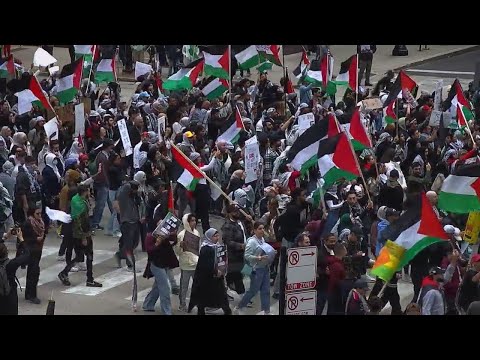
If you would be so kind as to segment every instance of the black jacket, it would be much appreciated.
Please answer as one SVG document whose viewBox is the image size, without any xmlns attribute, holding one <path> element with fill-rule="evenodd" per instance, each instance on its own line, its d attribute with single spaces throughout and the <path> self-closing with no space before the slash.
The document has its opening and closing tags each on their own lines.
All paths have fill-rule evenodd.
<svg viewBox="0 0 480 360">
<path fill-rule="evenodd" d="M 357 52 L 359 55 L 359 60 L 364 61 L 370 61 L 373 59 L 373 55 L 376 51 L 377 50 L 376 45 L 370 45 L 370 51 L 361 52 L 361 46 L 363 45 L 357 45 Z"/>
<path fill-rule="evenodd" d="M 17 269 L 21 266 L 27 265 L 29 261 L 30 256 L 30 252 L 25 246 L 23 242 L 19 246 L 18 253 L 19 255 L 13 259 L 9 260 L 6 266 L 6 271 L 11 290 L 8 296 L 0 297 L 0 315 L 18 315 L 18 304 L 17 285 L 15 277 Z"/>
<path fill-rule="evenodd" d="M 224 241 L 227 246 L 228 252 L 228 272 L 238 272 L 242 269 L 244 262 L 244 247 L 241 246 L 245 244 L 245 239 L 247 239 L 250 237 L 245 223 L 243 223 L 244 228 L 247 233 L 245 233 L 245 237 L 244 239 L 244 234 L 239 224 L 228 219 L 227 219 L 223 225 L 221 229 L 222 233 L 222 237 Z"/>
<path fill-rule="evenodd" d="M 280 240 L 283 238 L 290 242 L 294 242 L 296 236 L 301 233 L 304 229 L 306 225 L 306 221 L 301 221 L 301 214 L 304 209 L 296 204 L 288 204 L 286 210 L 277 220 L 274 225 L 276 234 L 279 234 Z"/>
<path fill-rule="evenodd" d="M 403 202 L 404 193 L 403 188 L 399 185 L 392 187 L 387 184 L 381 187 L 379 194 L 378 201 L 378 206 L 386 206 L 390 208 L 394 208 L 396 210 L 401 211 Z"/>
</svg>

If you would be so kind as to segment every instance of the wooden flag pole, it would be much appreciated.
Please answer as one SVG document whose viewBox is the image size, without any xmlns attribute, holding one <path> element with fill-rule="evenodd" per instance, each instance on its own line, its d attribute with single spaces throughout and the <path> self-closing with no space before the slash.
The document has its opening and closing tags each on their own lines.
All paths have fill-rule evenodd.
<svg viewBox="0 0 480 360">
<path fill-rule="evenodd" d="M 220 192 L 227 200 L 231 204 L 235 203 L 234 202 L 216 183 L 212 180 L 192 161 L 177 147 L 172 143 L 171 146 L 175 149 L 198 171 L 204 176 L 206 180 Z M 245 216 L 249 216 L 246 212 L 241 209 L 238 210 Z"/>
</svg>

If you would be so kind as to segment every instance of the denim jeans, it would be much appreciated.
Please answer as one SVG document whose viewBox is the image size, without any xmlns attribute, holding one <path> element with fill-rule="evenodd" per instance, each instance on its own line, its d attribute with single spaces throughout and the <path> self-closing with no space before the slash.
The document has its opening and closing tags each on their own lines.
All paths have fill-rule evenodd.
<svg viewBox="0 0 480 360">
<path fill-rule="evenodd" d="M 178 289 L 179 287 L 179 285 L 178 285 L 174 275 L 173 273 L 173 269 L 167 269 L 167 273 L 171 289 Z"/>
<path fill-rule="evenodd" d="M 95 208 L 93 214 L 91 223 L 94 228 L 100 224 L 105 206 L 108 200 L 108 193 L 109 191 L 107 186 L 102 184 L 94 184 L 95 196 Z"/>
<path fill-rule="evenodd" d="M 238 305 L 238 309 L 242 309 L 246 307 L 257 293 L 260 290 L 261 305 L 261 309 L 266 313 L 270 313 L 270 278 L 269 267 L 255 269 L 250 276 L 250 287 L 241 300 Z"/>
<path fill-rule="evenodd" d="M 113 205 L 118 190 L 109 190 L 108 193 L 108 201 L 107 203 L 111 212 L 111 216 L 106 229 L 105 234 L 114 234 L 120 232 L 120 226 L 118 221 L 117 212 L 114 210 Z"/>
<path fill-rule="evenodd" d="M 187 306 L 186 301 L 186 296 L 188 291 L 190 280 L 191 278 L 192 280 L 194 275 L 195 271 L 196 270 L 181 270 L 180 285 L 180 297 L 179 295 L 180 306 L 186 307 Z"/>
<path fill-rule="evenodd" d="M 151 270 L 154 276 L 155 280 L 151 290 L 146 297 L 143 304 L 143 309 L 153 311 L 158 298 L 160 298 L 160 306 L 163 314 L 168 315 L 172 315 L 171 306 L 170 292 L 171 290 L 167 272 L 169 269 L 156 267 L 152 262 L 151 266 Z"/>
</svg>

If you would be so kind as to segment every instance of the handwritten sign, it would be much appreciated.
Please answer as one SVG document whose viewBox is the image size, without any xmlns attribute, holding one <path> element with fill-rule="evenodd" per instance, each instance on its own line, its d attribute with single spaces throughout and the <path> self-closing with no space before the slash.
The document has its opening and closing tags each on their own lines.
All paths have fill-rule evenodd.
<svg viewBox="0 0 480 360">
<path fill-rule="evenodd" d="M 247 184 L 253 181 L 257 180 L 257 173 L 259 166 L 260 160 L 260 156 L 259 147 L 256 136 L 255 136 L 245 142 L 245 176 L 246 174 L 245 182 Z"/>
<path fill-rule="evenodd" d="M 58 140 L 59 136 L 59 132 L 57 119 L 55 116 L 54 118 L 50 120 L 46 123 L 44 125 L 44 129 L 47 136 L 48 141 L 53 140 Z"/>
<path fill-rule="evenodd" d="M 227 248 L 225 244 L 218 244 L 215 248 L 215 273 L 216 273 L 220 272 L 221 276 L 225 275 L 226 273 L 228 260 L 227 253 Z"/>
<path fill-rule="evenodd" d="M 84 136 L 85 134 L 85 118 L 84 105 L 85 104 L 81 103 L 77 105 L 75 105 L 75 136 L 81 135 Z"/>
<path fill-rule="evenodd" d="M 162 221 L 152 233 L 154 235 L 165 236 L 165 237 L 169 236 L 171 232 L 176 231 L 179 227 L 181 223 L 180 218 L 179 220 L 176 216 L 169 212 Z"/>
<path fill-rule="evenodd" d="M 125 155 L 128 156 L 134 153 L 133 152 L 133 151 L 129 136 L 128 131 L 126 124 L 125 119 L 123 119 L 117 122 L 123 146 L 125 151 Z"/>
<path fill-rule="evenodd" d="M 314 114 L 312 113 L 308 113 L 303 115 L 298 116 L 299 133 L 300 135 L 309 128 L 313 125 L 314 125 L 315 121 Z"/>
<path fill-rule="evenodd" d="M 363 105 L 366 110 L 372 110 L 376 109 L 383 108 L 383 104 L 380 98 L 376 97 L 374 98 L 369 98 L 365 99 L 362 101 Z"/>
<path fill-rule="evenodd" d="M 183 236 L 184 247 L 184 251 L 187 251 L 192 253 L 196 255 L 199 255 L 200 243 L 200 237 L 195 235 L 191 232 L 185 231 L 184 238 Z"/>
</svg>

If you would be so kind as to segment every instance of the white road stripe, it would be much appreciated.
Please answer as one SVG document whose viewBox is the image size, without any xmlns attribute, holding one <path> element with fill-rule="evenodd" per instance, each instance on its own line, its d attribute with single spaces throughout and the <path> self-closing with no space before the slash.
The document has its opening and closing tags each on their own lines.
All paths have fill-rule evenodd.
<svg viewBox="0 0 480 360">
<path fill-rule="evenodd" d="M 42 255 L 41 258 L 43 259 L 45 257 L 58 253 L 59 247 L 45 246 L 44 246 L 42 251 Z"/>
<path fill-rule="evenodd" d="M 133 280 L 133 273 L 129 272 L 124 268 L 121 268 L 102 275 L 102 276 L 95 278 L 95 280 L 103 284 L 103 287 L 88 287 L 84 285 L 80 285 L 66 289 L 62 293 L 72 294 L 76 294 L 90 296 L 95 296 L 132 280 Z M 147 263 L 147 258 L 145 257 L 144 259 L 137 261 L 136 265 L 137 269 L 144 269 Z M 137 276 L 142 276 L 142 273 L 137 273 Z"/>
<path fill-rule="evenodd" d="M 44 269 L 40 269 L 40 276 L 39 281 L 37 287 L 42 285 L 56 280 L 60 272 L 65 268 L 66 264 L 65 262 L 59 262 L 54 265 Z M 115 252 L 111 251 L 103 250 L 95 250 L 94 253 L 93 265 L 103 262 L 113 257 Z M 20 285 L 24 288 L 26 284 L 26 276 L 19 279 Z M 59 250 L 57 249 L 54 251 L 56 252 Z"/>
<path fill-rule="evenodd" d="M 417 69 L 409 69 L 405 70 L 408 72 L 427 73 L 449 74 L 454 75 L 473 75 L 476 73 L 472 72 L 453 71 L 439 70 L 435 70 Z"/>
</svg>

